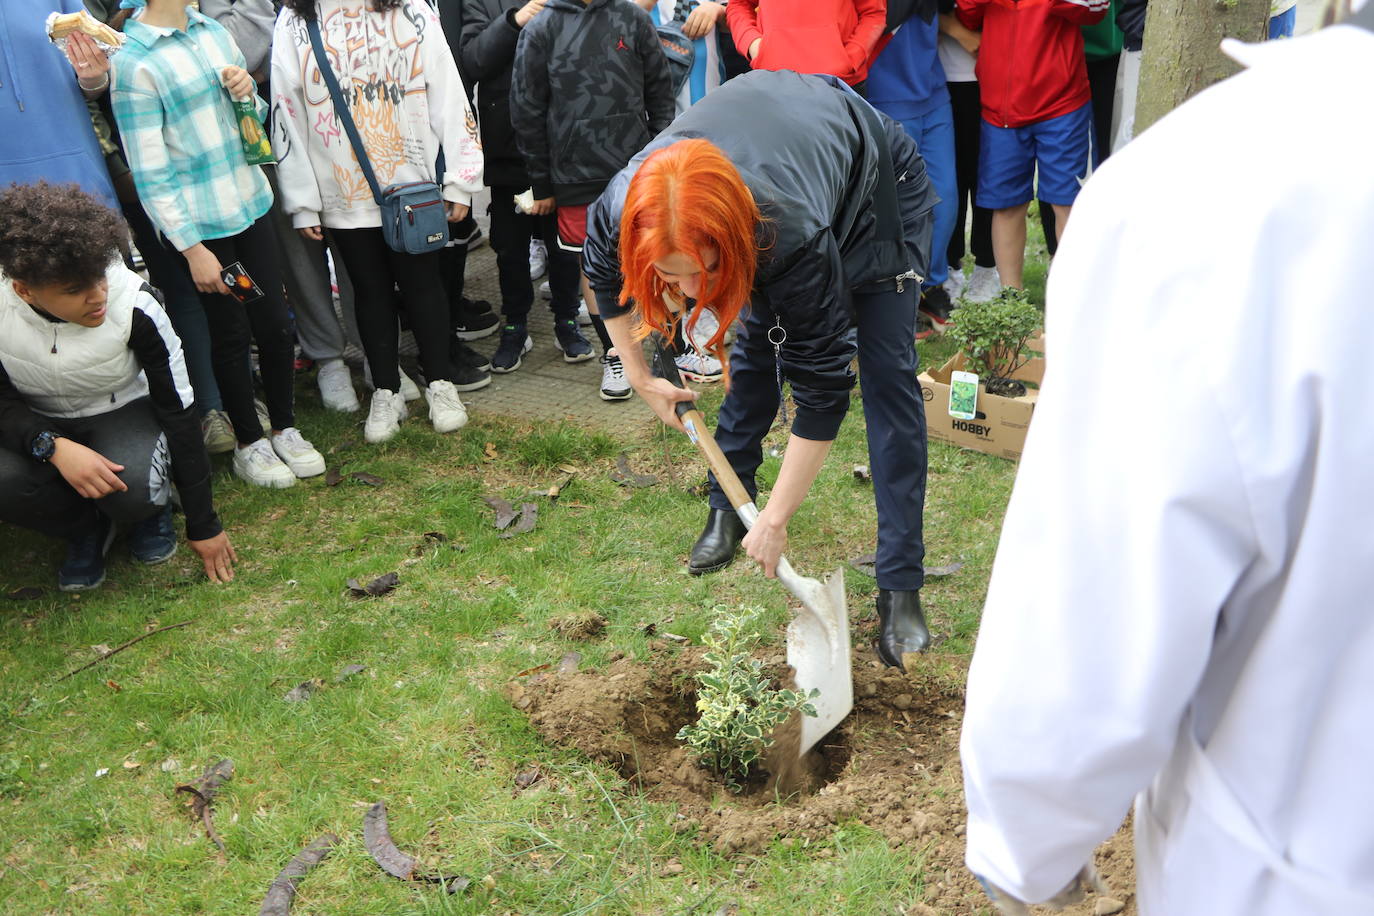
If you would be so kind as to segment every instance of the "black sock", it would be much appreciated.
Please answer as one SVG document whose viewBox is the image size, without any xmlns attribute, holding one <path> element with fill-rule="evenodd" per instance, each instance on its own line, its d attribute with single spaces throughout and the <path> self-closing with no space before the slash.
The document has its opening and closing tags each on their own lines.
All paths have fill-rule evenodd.
<svg viewBox="0 0 1374 916">
<path fill-rule="evenodd" d="M 603 348 L 603 353 L 607 352 L 614 347 L 601 316 L 592 313 L 591 317 L 592 325 Z"/>
</svg>

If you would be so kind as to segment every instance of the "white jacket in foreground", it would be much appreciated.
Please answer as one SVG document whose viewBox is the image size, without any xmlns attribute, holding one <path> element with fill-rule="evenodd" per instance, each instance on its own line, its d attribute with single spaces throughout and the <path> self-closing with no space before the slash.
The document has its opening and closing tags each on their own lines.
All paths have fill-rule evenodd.
<svg viewBox="0 0 1374 916">
<path fill-rule="evenodd" d="M 1007 514 L 969 680 L 962 748 L 969 816 L 967 861 L 971 869 L 1029 903 L 1044 900 L 1065 886 L 1136 801 L 1138 906 L 1144 916 L 1306 916 L 1374 913 L 1374 403 L 1369 384 L 1374 301 L 1374 34 L 1346 26 L 1290 41 L 1237 49 L 1251 69 L 1195 98 L 1108 160 L 1078 199 L 1047 290 L 1048 371 Z"/>
<path fill-rule="evenodd" d="M 320 0 L 316 3 L 323 43 L 381 188 L 393 184 L 436 180 L 435 168 L 441 147 L 445 153 L 444 200 L 471 206 L 471 195 L 482 189 L 482 154 L 474 116 L 436 13 L 422 0 L 404 0 L 395 10 L 371 11 L 366 0 Z M 272 50 L 273 144 L 277 156 L 283 206 L 297 228 L 316 226 L 344 229 L 381 227 L 380 213 L 317 67 L 305 23 L 289 10 L 283 10 L 277 22 Z"/>
</svg>

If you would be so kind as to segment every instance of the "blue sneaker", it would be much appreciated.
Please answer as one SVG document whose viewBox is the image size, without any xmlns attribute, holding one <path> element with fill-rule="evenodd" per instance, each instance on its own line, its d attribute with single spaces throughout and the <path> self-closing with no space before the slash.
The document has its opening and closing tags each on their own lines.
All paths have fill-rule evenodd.
<svg viewBox="0 0 1374 916">
<path fill-rule="evenodd" d="M 112 520 L 103 513 L 97 512 L 97 519 L 89 529 L 70 541 L 66 559 L 58 573 L 58 589 L 65 592 L 85 591 L 99 587 L 105 579 L 105 556 L 114 538 L 115 530 Z"/>
<path fill-rule="evenodd" d="M 165 506 L 152 516 L 130 527 L 127 533 L 127 539 L 130 550 L 136 560 L 147 565 L 159 564 L 171 558 L 176 553 L 177 541 L 171 518 L 171 506 Z"/>
<path fill-rule="evenodd" d="M 562 352 L 564 361 L 570 363 L 582 362 L 592 359 L 594 354 L 590 344 L 581 332 L 575 319 L 557 319 L 555 323 L 555 347 Z"/>
</svg>

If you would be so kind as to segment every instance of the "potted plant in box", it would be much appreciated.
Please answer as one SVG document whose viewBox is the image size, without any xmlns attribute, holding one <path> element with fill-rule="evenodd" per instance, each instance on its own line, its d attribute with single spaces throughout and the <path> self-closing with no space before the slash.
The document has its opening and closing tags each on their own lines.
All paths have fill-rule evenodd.
<svg viewBox="0 0 1374 916">
<path fill-rule="evenodd" d="M 1000 296 L 986 302 L 966 302 L 955 311 L 953 323 L 945 333 L 964 353 L 968 370 L 976 373 L 989 393 L 1006 397 L 1020 397 L 1026 394 L 1026 385 L 1012 376 L 1032 358 L 1026 345 L 1043 324 L 1043 315 L 1022 290 L 1006 287 Z"/>
</svg>

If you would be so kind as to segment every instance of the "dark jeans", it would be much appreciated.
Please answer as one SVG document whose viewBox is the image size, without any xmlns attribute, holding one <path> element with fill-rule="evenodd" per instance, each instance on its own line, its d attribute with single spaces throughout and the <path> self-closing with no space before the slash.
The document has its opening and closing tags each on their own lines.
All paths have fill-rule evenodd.
<svg viewBox="0 0 1374 916">
<path fill-rule="evenodd" d="M 164 242 L 139 203 L 121 205 L 122 210 L 134 241 L 145 264 L 151 284 L 162 293 L 166 312 L 181 342 L 199 413 L 223 409 L 214 371 L 209 326 L 198 293 L 190 276 L 185 259 Z"/>
<path fill-rule="evenodd" d="M 917 380 L 917 357 L 914 343 L 917 285 L 909 284 L 901 294 L 894 289 L 852 295 L 857 319 L 858 358 L 877 517 L 876 574 L 879 588 L 914 591 L 923 585 L 923 510 L 927 471 L 926 417 Z M 773 347 L 766 339 L 774 321 L 771 312 L 758 302 L 742 313 L 738 334 L 730 355 L 731 387 L 720 409 L 715 438 L 752 498 L 758 492 L 754 475 L 762 460 L 761 444 L 779 407 Z M 712 475 L 709 505 L 716 509 L 728 509 L 731 505 Z"/>
<path fill-rule="evenodd" d="M 251 344 L 256 341 L 265 398 L 272 427 L 279 430 L 294 426 L 293 402 L 294 334 L 283 291 L 276 236 L 269 215 L 265 215 L 238 235 L 204 242 L 225 268 L 238 261 L 265 295 L 246 305 L 227 295 L 200 294 L 210 329 L 215 374 L 222 400 L 240 444 L 250 444 L 265 435 L 254 407 L 254 388 L 249 357 Z"/>
<path fill-rule="evenodd" d="M 529 274 L 529 245 L 536 232 L 542 231 L 543 239 L 557 239 L 555 215 L 535 216 L 517 212 L 514 206 L 514 196 L 524 190 L 506 186 L 493 186 L 491 190 L 490 219 L 491 243 L 496 253 L 503 315 L 506 324 L 517 325 L 525 324 L 534 299 L 534 286 Z M 580 298 L 580 262 L 576 253 L 567 251 L 555 242 L 547 245 L 549 279 L 552 296 L 551 308 L 556 318 L 565 320 L 576 317 Z"/>
<path fill-rule="evenodd" d="M 375 388 L 397 391 L 400 385 L 398 361 L 399 341 L 398 318 L 402 309 L 417 342 L 421 369 L 427 382 L 454 379 L 449 356 L 450 308 L 442 274 L 445 249 L 418 255 L 396 252 L 387 245 L 379 228 L 333 230 L 336 242 L 354 286 L 354 307 L 358 329 Z M 399 304 L 394 290 L 400 286 Z"/>
<path fill-rule="evenodd" d="M 980 139 L 982 117 L 979 88 L 976 81 L 947 83 L 954 117 L 956 170 L 958 202 L 955 230 L 951 235 L 947 255 L 949 264 L 953 267 L 961 266 L 965 253 L 965 228 L 968 218 L 968 207 L 972 204 L 977 185 Z M 995 267 L 991 236 L 992 211 L 974 205 L 970 245 L 977 267 Z"/>
<path fill-rule="evenodd" d="M 170 494 L 170 459 L 166 439 L 148 398 L 144 397 L 108 413 L 84 418 L 51 418 L 49 428 L 96 451 L 125 468 L 117 475 L 129 488 L 93 501 L 78 494 L 52 465 L 0 448 L 0 521 L 70 541 L 91 528 L 98 510 L 121 524 L 132 524 L 148 518 L 167 504 Z"/>
<path fill-rule="evenodd" d="M 1112 127 L 1118 69 L 1120 54 L 1086 62 L 1090 85 L 1093 116 L 1092 151 L 1092 163 L 1095 170 L 1110 155 L 1112 139 Z M 1056 223 L 1053 208 L 1042 203 L 1039 209 L 1048 252 L 1052 256 L 1057 253 Z"/>
</svg>

